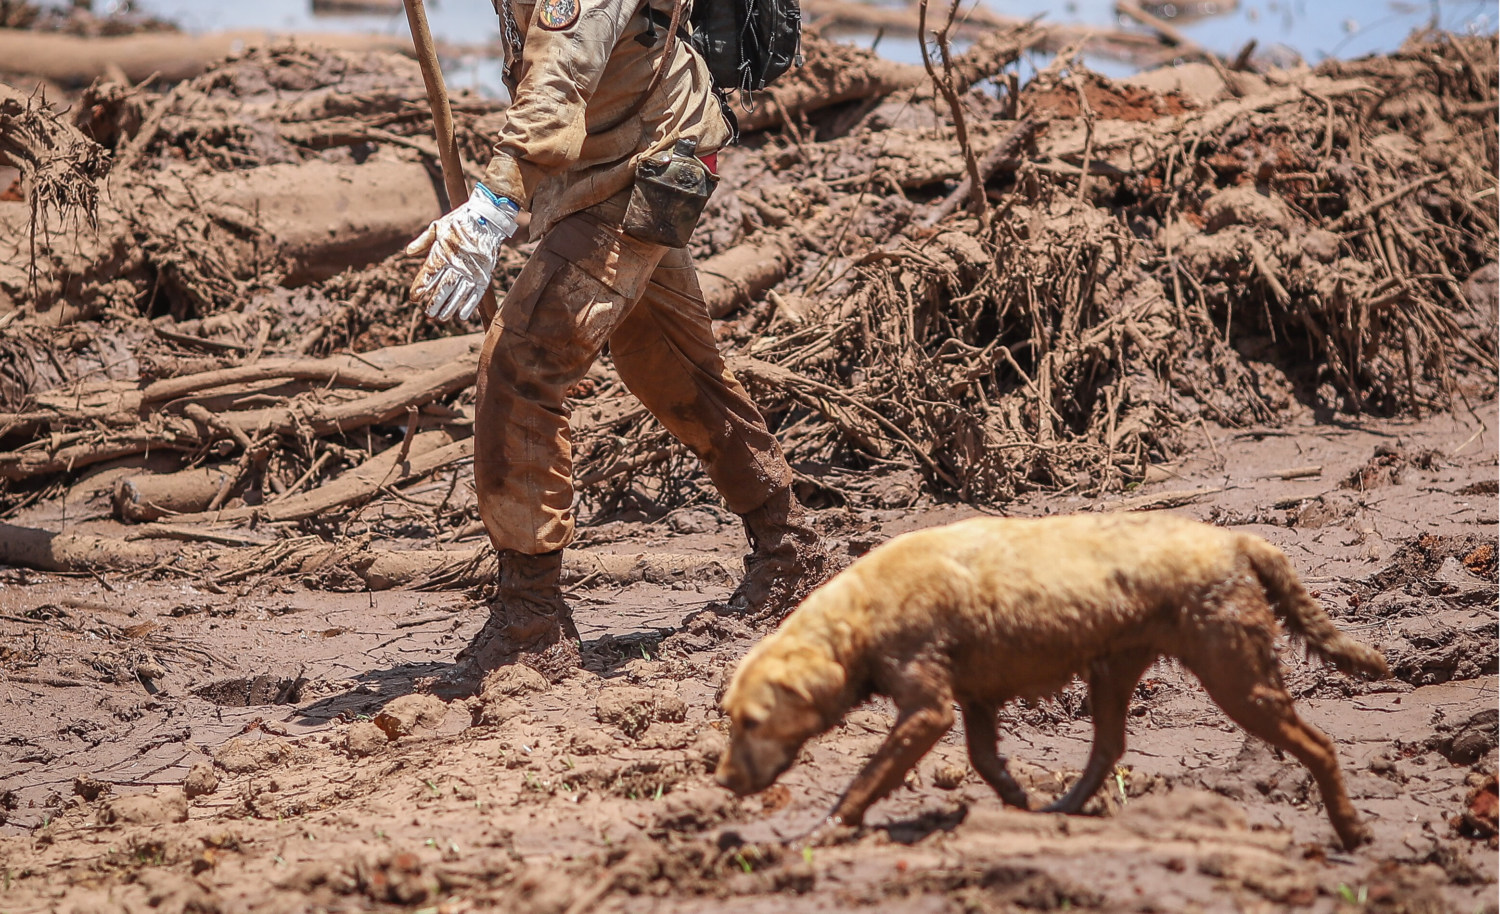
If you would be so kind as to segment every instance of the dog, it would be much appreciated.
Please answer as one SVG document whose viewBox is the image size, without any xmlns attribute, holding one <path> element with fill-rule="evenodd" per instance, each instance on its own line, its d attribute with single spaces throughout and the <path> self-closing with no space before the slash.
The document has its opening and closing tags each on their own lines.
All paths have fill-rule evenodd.
<svg viewBox="0 0 1500 914">
<path fill-rule="evenodd" d="M 801 746 L 875 693 L 891 697 L 899 713 L 894 728 L 836 804 L 825 826 L 858 827 L 870 805 L 888 794 L 953 725 L 955 702 L 962 713 L 971 764 L 1007 805 L 1029 810 L 1030 801 L 997 752 L 997 712 L 1006 701 L 1053 695 L 1078 675 L 1087 679 L 1094 722 L 1094 744 L 1078 782 L 1044 811 L 1076 813 L 1103 782 L 1125 749 L 1125 723 L 1134 686 L 1158 656 L 1176 657 L 1195 674 L 1214 701 L 1243 728 L 1295 757 L 1312 772 L 1338 837 L 1351 850 L 1370 837 L 1347 796 L 1332 740 L 1297 716 L 1274 650 L 1277 617 L 1314 652 L 1348 675 L 1389 676 L 1383 656 L 1339 631 L 1304 588 L 1284 553 L 1260 539 L 1166 514 L 1098 514 L 1032 519 L 979 518 L 899 536 L 868 553 L 813 593 L 741 662 L 723 697 L 722 706 L 730 721 L 730 742 L 717 767 L 716 781 L 741 797 L 767 788 L 792 764 Z"/>
</svg>

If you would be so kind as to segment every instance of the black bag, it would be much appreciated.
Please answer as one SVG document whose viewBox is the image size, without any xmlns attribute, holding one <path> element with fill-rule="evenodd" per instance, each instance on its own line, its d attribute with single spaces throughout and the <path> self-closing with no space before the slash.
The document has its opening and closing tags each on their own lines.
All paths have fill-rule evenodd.
<svg viewBox="0 0 1500 914">
<path fill-rule="evenodd" d="M 793 66 L 801 64 L 800 47 L 801 14 L 798 0 L 694 0 L 689 20 L 692 28 L 691 42 L 707 63 L 716 87 L 726 92 L 738 90 L 748 93 L 762 89 Z"/>
</svg>

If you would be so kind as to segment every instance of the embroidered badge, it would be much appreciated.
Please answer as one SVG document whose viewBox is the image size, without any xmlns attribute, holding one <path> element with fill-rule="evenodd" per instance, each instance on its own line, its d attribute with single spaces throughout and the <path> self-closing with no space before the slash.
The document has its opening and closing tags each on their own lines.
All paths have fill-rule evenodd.
<svg viewBox="0 0 1500 914">
<path fill-rule="evenodd" d="M 546 29 L 556 31 L 565 29 L 571 26 L 578 20 L 580 11 L 579 0 L 540 0 L 539 7 L 539 24 Z"/>
</svg>

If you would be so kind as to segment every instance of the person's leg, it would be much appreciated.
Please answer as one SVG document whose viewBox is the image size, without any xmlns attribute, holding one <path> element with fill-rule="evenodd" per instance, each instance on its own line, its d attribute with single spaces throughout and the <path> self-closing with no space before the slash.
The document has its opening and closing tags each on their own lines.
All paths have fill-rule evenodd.
<svg viewBox="0 0 1500 914">
<path fill-rule="evenodd" d="M 697 455 L 730 509 L 743 518 L 753 551 L 747 559 L 747 577 L 730 601 L 733 609 L 783 613 L 822 579 L 828 567 L 818 536 L 808 527 L 791 491 L 791 472 L 779 445 L 754 402 L 724 362 L 713 335 L 711 321 L 690 255 L 684 249 L 671 249 L 660 260 L 636 308 L 628 313 L 610 339 L 610 352 L 622 380 L 667 429 Z"/>
<path fill-rule="evenodd" d="M 479 364 L 475 426 L 475 483 L 480 515 L 501 562 L 498 589 L 489 621 L 459 658 L 479 674 L 521 654 L 541 655 L 547 673 L 577 662 L 576 631 L 558 585 L 563 548 L 573 539 L 571 448 L 566 391 L 585 375 L 614 329 L 640 297 L 665 248 L 630 239 L 586 211 L 564 219 L 547 233 L 505 298 L 487 336 Z"/>
</svg>

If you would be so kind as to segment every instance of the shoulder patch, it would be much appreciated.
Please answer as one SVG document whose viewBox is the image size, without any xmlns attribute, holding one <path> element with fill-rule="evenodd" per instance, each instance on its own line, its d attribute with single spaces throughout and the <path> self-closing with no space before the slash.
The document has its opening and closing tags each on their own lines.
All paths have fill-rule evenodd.
<svg viewBox="0 0 1500 914">
<path fill-rule="evenodd" d="M 556 31 L 566 29 L 577 22 L 580 12 L 580 0 L 539 0 L 539 24 L 546 29 Z"/>
</svg>

